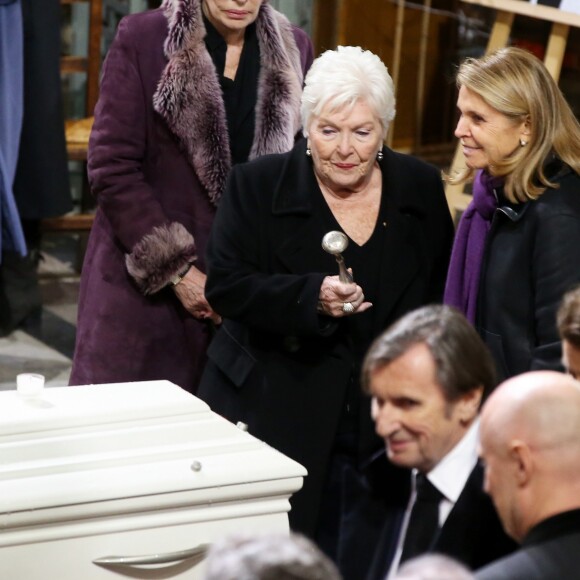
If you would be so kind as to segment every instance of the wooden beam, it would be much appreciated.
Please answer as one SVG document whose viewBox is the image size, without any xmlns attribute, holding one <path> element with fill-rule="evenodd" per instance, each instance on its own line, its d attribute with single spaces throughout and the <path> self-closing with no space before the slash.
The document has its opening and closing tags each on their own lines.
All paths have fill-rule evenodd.
<svg viewBox="0 0 580 580">
<path fill-rule="evenodd" d="M 514 19 L 514 14 L 509 12 L 499 11 L 496 15 L 496 19 L 489 38 L 485 53 L 488 54 L 507 45 L 509 40 Z"/>
<path fill-rule="evenodd" d="M 425 87 L 426 63 L 428 48 L 431 4 L 431 0 L 423 0 L 423 12 L 421 21 L 421 25 L 417 87 L 417 94 L 415 120 L 415 138 L 414 149 L 416 150 L 421 147 L 422 139 L 423 114 Z"/>
<path fill-rule="evenodd" d="M 94 108 L 98 98 L 99 86 L 99 81 L 101 66 L 101 47 L 102 25 L 103 14 L 102 13 L 102 0 L 91 0 L 90 5 L 90 13 L 89 34 L 88 57 L 86 99 L 86 116 L 89 117 L 94 114 Z"/>
<path fill-rule="evenodd" d="M 333 48 L 337 45 L 336 38 L 337 20 L 336 16 L 337 12 L 337 0 L 315 0 L 313 8 L 313 29 L 312 38 L 316 55 L 320 54 L 323 50 Z"/>
<path fill-rule="evenodd" d="M 337 19 L 338 27 L 336 31 L 336 45 L 347 45 L 349 44 L 346 32 L 346 24 L 348 21 L 348 16 L 349 12 L 347 2 L 346 0 L 338 0 L 337 15 Z"/>
<path fill-rule="evenodd" d="M 61 72 L 66 74 L 73 73 L 86 73 L 87 67 L 87 58 L 79 56 L 62 56 L 60 60 L 60 68 Z"/>
<path fill-rule="evenodd" d="M 397 0 L 397 8 L 394 46 L 393 61 L 391 67 L 390 73 L 393 81 L 395 93 L 395 97 L 397 97 L 400 68 L 402 41 L 404 29 L 405 4 L 405 0 Z M 387 143 L 390 148 L 392 145 L 395 120 L 390 125 L 387 137 Z"/>
<path fill-rule="evenodd" d="M 464 2 L 491 8 L 496 10 L 503 11 L 538 19 L 562 24 L 571 26 L 580 27 L 580 15 L 570 12 L 547 6 L 532 4 L 530 2 L 519 0 L 461 0 Z"/>
<path fill-rule="evenodd" d="M 94 214 L 79 214 L 75 215 L 67 215 L 58 217 L 42 219 L 40 223 L 41 230 L 45 232 L 56 231 L 87 231 L 91 229 L 94 218 Z"/>
<path fill-rule="evenodd" d="M 570 26 L 559 23 L 553 23 L 544 59 L 544 64 L 556 82 L 558 82 L 565 52 Z"/>
</svg>

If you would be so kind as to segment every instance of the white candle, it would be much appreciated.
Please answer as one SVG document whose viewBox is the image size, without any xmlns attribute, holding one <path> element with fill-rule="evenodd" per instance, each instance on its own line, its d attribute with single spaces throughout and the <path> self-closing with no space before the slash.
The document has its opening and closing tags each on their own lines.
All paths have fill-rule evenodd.
<svg viewBox="0 0 580 580">
<path fill-rule="evenodd" d="M 17 391 L 20 395 L 27 396 L 37 396 L 43 391 L 45 379 L 43 375 L 32 373 L 22 373 L 17 375 L 16 381 L 17 387 Z"/>
</svg>

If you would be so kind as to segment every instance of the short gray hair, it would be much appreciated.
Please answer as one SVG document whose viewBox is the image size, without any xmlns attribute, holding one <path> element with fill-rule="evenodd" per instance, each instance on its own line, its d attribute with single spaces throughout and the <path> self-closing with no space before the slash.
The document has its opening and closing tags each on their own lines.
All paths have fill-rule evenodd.
<svg viewBox="0 0 580 580">
<path fill-rule="evenodd" d="M 378 56 L 367 50 L 352 46 L 338 46 L 336 50 L 327 50 L 314 61 L 306 76 L 301 102 L 301 113 L 303 132 L 307 138 L 309 131 L 309 127 L 313 116 L 319 116 L 324 108 L 329 104 L 333 112 L 347 106 L 353 106 L 359 99 L 365 101 L 379 118 L 384 131 L 383 138 L 386 136 L 389 126 L 395 115 L 395 98 L 393 82 L 387 68 Z"/>
<path fill-rule="evenodd" d="M 281 534 L 274 534 L 259 536 L 240 533 L 226 537 L 212 545 L 208 553 L 204 580 L 340 580 L 340 575 L 336 567 L 310 540 L 298 534 L 285 535 Z"/>
<path fill-rule="evenodd" d="M 475 577 L 464 565 L 449 557 L 441 554 L 427 554 L 409 560 L 402 565 L 394 579 L 397 580 L 473 580 Z"/>
<path fill-rule="evenodd" d="M 362 373 L 362 386 L 365 391 L 369 391 L 371 375 L 400 357 L 417 344 L 425 344 L 429 350 L 435 364 L 437 381 L 447 402 L 453 403 L 467 393 L 482 387 L 482 403 L 496 386 L 495 366 L 491 354 L 473 326 L 468 321 L 462 313 L 450 306 L 434 304 L 419 308 L 408 313 L 399 319 L 377 337 L 370 347 L 363 362 Z"/>
</svg>

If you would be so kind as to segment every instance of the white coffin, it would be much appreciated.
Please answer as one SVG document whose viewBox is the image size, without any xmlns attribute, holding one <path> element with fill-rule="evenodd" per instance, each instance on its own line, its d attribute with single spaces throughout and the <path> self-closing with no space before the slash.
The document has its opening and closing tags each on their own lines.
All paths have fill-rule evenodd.
<svg viewBox="0 0 580 580">
<path fill-rule="evenodd" d="M 0 392 L 0 578 L 8 580 L 84 580 L 110 578 L 202 578 L 204 548 L 214 540 L 232 531 L 288 532 L 289 497 L 301 487 L 306 469 L 211 411 L 206 404 L 168 381 L 147 382 L 44 389 L 39 398 L 26 398 L 15 391 Z"/>
</svg>

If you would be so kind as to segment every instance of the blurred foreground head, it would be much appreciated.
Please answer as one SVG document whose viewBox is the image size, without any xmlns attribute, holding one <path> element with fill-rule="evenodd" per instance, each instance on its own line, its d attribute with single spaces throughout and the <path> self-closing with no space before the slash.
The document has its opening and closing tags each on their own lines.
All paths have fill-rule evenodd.
<svg viewBox="0 0 580 580">
<path fill-rule="evenodd" d="M 296 534 L 287 535 L 275 534 L 260 536 L 245 534 L 235 534 L 213 544 L 208 554 L 204 580 L 340 580 L 341 576 L 333 563 L 307 538 Z"/>
<path fill-rule="evenodd" d="M 449 557 L 441 554 L 427 554 L 407 561 L 402 565 L 394 579 L 395 580 L 472 580 L 474 577 L 470 571 L 464 565 Z"/>
</svg>

